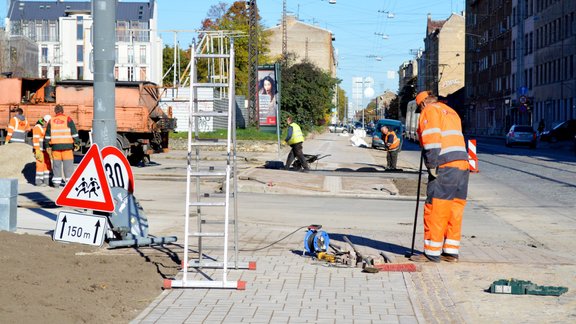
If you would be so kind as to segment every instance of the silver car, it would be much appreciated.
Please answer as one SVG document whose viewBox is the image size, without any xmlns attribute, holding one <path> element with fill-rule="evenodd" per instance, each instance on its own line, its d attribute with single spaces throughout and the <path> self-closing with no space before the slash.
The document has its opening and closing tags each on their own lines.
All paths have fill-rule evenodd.
<svg viewBox="0 0 576 324">
<path fill-rule="evenodd" d="M 511 147 L 509 146 L 516 145 L 527 145 L 531 148 L 535 148 L 537 141 L 537 137 L 536 133 L 532 127 L 528 125 L 513 125 L 510 129 L 506 136 L 506 146 Z"/>
</svg>

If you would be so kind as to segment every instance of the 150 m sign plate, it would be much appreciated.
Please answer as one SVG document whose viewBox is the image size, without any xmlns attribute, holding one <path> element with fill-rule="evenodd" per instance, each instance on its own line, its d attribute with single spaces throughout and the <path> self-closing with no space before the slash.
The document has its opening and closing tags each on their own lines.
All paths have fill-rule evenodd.
<svg viewBox="0 0 576 324">
<path fill-rule="evenodd" d="M 102 246 L 107 228 L 107 217 L 100 215 L 83 214 L 66 211 L 61 211 L 58 215 L 55 229 L 53 235 L 53 240 L 85 244 L 98 246 Z"/>
</svg>

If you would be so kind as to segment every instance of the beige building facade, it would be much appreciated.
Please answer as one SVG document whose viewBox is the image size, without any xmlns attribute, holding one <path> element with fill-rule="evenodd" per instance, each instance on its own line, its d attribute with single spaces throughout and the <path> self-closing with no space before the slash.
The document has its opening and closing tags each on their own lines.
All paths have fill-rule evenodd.
<svg viewBox="0 0 576 324">
<path fill-rule="evenodd" d="M 456 92 L 464 87 L 465 67 L 465 19 L 463 15 L 453 13 L 448 19 L 438 21 L 432 20 L 430 15 L 428 15 L 426 38 L 424 39 L 425 47 L 422 57 L 419 61 L 421 64 L 418 75 L 420 80 L 424 82 L 418 82 L 426 89 L 418 89 L 419 91 L 424 90 L 430 90 L 435 94 L 439 96 L 446 97 Z"/>
<path fill-rule="evenodd" d="M 328 30 L 299 21 L 295 16 L 287 16 L 286 20 L 287 32 L 287 52 L 296 54 L 296 62 L 308 61 L 335 77 L 337 64 L 334 47 L 333 48 L 334 35 Z M 274 58 L 282 56 L 282 24 L 270 28 L 265 31 L 270 33 L 269 55 Z"/>
</svg>

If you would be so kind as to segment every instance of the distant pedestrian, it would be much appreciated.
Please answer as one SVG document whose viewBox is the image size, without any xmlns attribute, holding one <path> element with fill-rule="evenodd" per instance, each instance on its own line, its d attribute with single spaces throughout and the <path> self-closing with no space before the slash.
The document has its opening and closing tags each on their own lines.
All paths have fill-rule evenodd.
<svg viewBox="0 0 576 324">
<path fill-rule="evenodd" d="M 381 128 L 382 138 L 384 143 L 385 149 L 387 152 L 387 170 L 397 170 L 397 161 L 399 153 L 400 147 L 400 140 L 394 131 L 389 129 L 388 126 L 382 126 Z"/>
<path fill-rule="evenodd" d="M 11 118 L 9 124 L 6 139 L 6 143 L 25 143 L 26 135 L 30 128 L 29 124 L 27 120 L 23 114 L 23 109 L 19 107 L 15 109 L 16 115 Z"/>
<path fill-rule="evenodd" d="M 73 158 L 74 160 L 73 150 L 78 150 L 80 147 L 80 143 L 77 130 L 75 124 L 72 119 L 64 114 L 64 108 L 60 105 L 56 105 L 54 109 L 55 116 L 50 120 L 46 130 L 46 138 L 49 142 L 53 163 L 53 187 L 64 186 L 66 181 L 70 178 L 73 172 Z"/>
<path fill-rule="evenodd" d="M 538 133 L 541 134 L 542 134 L 542 133 L 545 129 L 545 124 L 544 119 L 540 119 L 538 127 Z"/>
<path fill-rule="evenodd" d="M 33 148 L 36 160 L 36 169 L 35 186 L 45 186 L 49 185 L 49 181 L 51 169 L 51 164 L 50 157 L 47 151 L 48 144 L 45 140 L 45 134 L 47 126 L 51 118 L 51 115 L 45 115 L 43 118 L 39 119 L 33 129 Z"/>
<path fill-rule="evenodd" d="M 287 117 L 286 121 L 288 125 L 287 135 L 285 139 L 286 143 L 291 146 L 291 150 L 287 158 L 285 167 L 287 171 L 296 157 L 302 166 L 304 172 L 308 172 L 310 169 L 307 161 L 303 153 L 303 148 L 304 136 L 301 129 L 299 125 L 294 122 L 291 117 Z"/>
<path fill-rule="evenodd" d="M 424 208 L 424 254 L 411 256 L 411 260 L 417 262 L 438 262 L 442 260 L 450 262 L 457 262 L 459 257 L 459 251 L 461 240 L 461 229 L 463 214 L 466 203 L 469 173 L 469 167 L 468 156 L 461 127 L 461 120 L 457 113 L 450 107 L 438 101 L 436 97 L 425 91 L 420 93 L 416 97 L 416 102 L 421 110 L 417 130 L 424 160 L 429 174 L 427 189 L 427 197 Z"/>
</svg>

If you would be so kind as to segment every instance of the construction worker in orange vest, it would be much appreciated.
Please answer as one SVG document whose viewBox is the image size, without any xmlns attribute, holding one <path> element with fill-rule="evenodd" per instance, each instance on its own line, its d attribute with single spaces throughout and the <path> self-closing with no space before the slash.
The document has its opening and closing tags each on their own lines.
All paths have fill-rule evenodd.
<svg viewBox="0 0 576 324">
<path fill-rule="evenodd" d="M 414 255 L 409 259 L 416 262 L 440 262 L 440 260 L 451 262 L 457 262 L 459 257 L 459 250 L 461 239 L 461 227 L 463 214 L 466 203 L 469 173 L 469 163 L 460 118 L 452 108 L 438 101 L 431 93 L 425 91 L 419 93 L 416 97 L 416 102 L 421 111 L 417 129 L 425 165 L 429 174 L 427 190 L 427 197 L 424 208 L 424 254 Z"/>
<path fill-rule="evenodd" d="M 45 134 L 47 125 L 51 119 L 51 115 L 45 115 L 44 117 L 38 120 L 36 124 L 33 128 L 33 147 L 35 155 L 36 161 L 36 169 L 35 186 L 45 186 L 49 185 L 49 180 L 51 169 L 51 164 L 50 157 L 47 152 L 48 143 L 45 140 Z"/>
<path fill-rule="evenodd" d="M 74 160 L 73 150 L 79 150 L 80 146 L 77 129 L 72 119 L 64 114 L 64 108 L 60 105 L 56 105 L 54 109 L 55 116 L 51 118 L 46 130 L 45 140 L 49 142 L 50 149 L 49 153 L 53 161 L 53 187 L 64 186 L 66 181 L 70 178 L 73 172 L 73 158 Z"/>
<path fill-rule="evenodd" d="M 396 170 L 398 156 L 400 148 L 400 140 L 393 130 L 389 130 L 388 126 L 382 126 L 381 131 L 383 136 L 383 140 L 387 154 L 387 170 Z"/>
<path fill-rule="evenodd" d="M 23 114 L 23 110 L 19 107 L 15 109 L 16 115 L 11 118 L 9 123 L 6 140 L 6 143 L 25 143 L 26 135 L 29 130 L 29 124 L 27 120 Z"/>
</svg>

